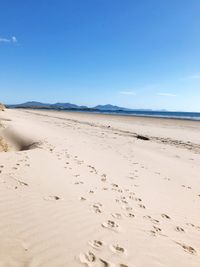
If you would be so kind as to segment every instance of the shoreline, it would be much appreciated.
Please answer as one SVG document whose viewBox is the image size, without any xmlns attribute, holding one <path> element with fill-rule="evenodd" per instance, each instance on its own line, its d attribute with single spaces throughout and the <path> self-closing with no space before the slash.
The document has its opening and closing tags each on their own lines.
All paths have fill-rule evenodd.
<svg viewBox="0 0 200 267">
<path fill-rule="evenodd" d="M 73 110 L 51 109 L 47 109 L 43 108 L 39 109 L 33 108 L 10 108 L 8 109 L 30 110 L 35 111 L 33 110 L 44 111 L 49 111 L 75 113 L 97 114 L 106 115 L 121 116 L 136 117 L 141 118 L 139 117 L 146 118 L 164 119 L 175 120 L 184 120 L 195 121 L 199 122 L 200 120 L 200 112 L 180 112 L 166 111 L 166 115 L 168 113 L 174 113 L 199 114 L 199 117 L 195 117 L 174 116 L 162 115 L 140 114 L 130 114 L 121 112 L 111 111 L 96 111 L 78 110 Z M 154 111 L 152 112 L 159 113 L 159 111 L 158 111 Z"/>
<path fill-rule="evenodd" d="M 100 127 L 113 127 L 113 131 L 116 127 L 116 130 L 121 131 L 134 136 L 139 135 L 145 135 L 150 138 L 155 139 L 168 139 L 177 140 L 177 134 L 179 137 L 180 141 L 187 143 L 190 142 L 199 145 L 200 143 L 199 133 L 200 131 L 200 124 L 198 121 L 169 119 L 157 118 L 146 117 L 126 116 L 110 114 L 91 113 L 79 112 L 70 112 L 51 110 L 52 111 L 40 110 L 28 110 L 22 109 L 22 111 L 39 116 L 51 116 L 61 120 L 67 120 Z M 193 129 L 193 131 L 189 130 Z M 137 129 L 137 131 L 134 130 Z"/>
</svg>

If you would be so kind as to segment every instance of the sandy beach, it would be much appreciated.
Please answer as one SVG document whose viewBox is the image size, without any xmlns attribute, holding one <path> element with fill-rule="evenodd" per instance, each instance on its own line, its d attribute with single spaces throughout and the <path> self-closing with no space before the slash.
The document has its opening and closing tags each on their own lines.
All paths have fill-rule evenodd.
<svg viewBox="0 0 200 267">
<path fill-rule="evenodd" d="M 77 267 L 81 266 L 96 267 L 200 267 L 200 122 L 181 120 L 135 117 L 80 113 L 15 109 L 0 112 L 0 260 L 0 267 Z"/>
</svg>

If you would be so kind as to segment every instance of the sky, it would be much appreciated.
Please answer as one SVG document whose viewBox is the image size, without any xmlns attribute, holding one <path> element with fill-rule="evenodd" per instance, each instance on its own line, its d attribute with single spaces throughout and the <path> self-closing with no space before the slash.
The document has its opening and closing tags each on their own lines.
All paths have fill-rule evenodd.
<svg viewBox="0 0 200 267">
<path fill-rule="evenodd" d="M 98 104 L 111 104 L 131 108 L 139 108 L 162 109 L 184 111 L 200 111 L 200 0 L 78 0 L 0 0 L 0 101 L 9 104 L 14 104 L 32 100 L 49 103 L 62 102 L 69 102 L 82 105 L 94 106 Z"/>
</svg>

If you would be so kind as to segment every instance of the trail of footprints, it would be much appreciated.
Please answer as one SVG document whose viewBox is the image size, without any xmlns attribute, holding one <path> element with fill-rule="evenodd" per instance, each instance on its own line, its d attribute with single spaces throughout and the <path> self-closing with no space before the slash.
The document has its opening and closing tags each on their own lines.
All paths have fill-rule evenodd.
<svg viewBox="0 0 200 267">
<path fill-rule="evenodd" d="M 111 183 L 107 188 L 107 190 L 115 191 L 116 193 L 121 195 L 114 200 L 120 205 L 122 210 L 125 210 L 125 214 L 117 212 L 110 215 L 114 218 L 101 223 L 101 227 L 108 230 L 120 233 L 121 227 L 119 223 L 114 220 L 120 220 L 124 219 L 124 216 L 130 218 L 135 218 L 135 214 L 132 212 L 133 208 L 133 204 L 129 201 L 137 203 L 138 208 L 144 209 L 145 211 L 146 207 L 142 202 L 142 198 L 136 196 L 135 192 L 133 192 L 128 189 L 122 189 L 119 185 L 115 183 Z M 123 264 L 115 264 L 107 261 L 99 257 L 91 251 L 88 252 L 80 254 L 79 258 L 81 262 L 90 267 L 95 266 L 99 266 L 128 267 L 128 265 Z M 163 233 L 162 228 L 159 226 L 160 222 L 159 220 L 154 218 L 149 215 L 144 215 L 143 218 L 149 220 L 152 224 L 152 229 L 148 232 L 154 237 L 160 235 L 166 237 L 168 236 Z M 109 247 L 110 251 L 119 255 L 127 256 L 127 250 L 119 245 L 110 245 Z M 100 240 L 95 240 L 93 241 L 89 241 L 89 244 L 93 249 L 98 250 L 105 248 L 106 244 Z M 177 245 L 183 248 L 185 252 L 195 255 L 197 254 L 196 250 L 192 247 L 180 242 L 174 241 Z M 93 211 L 98 214 L 101 214 L 103 211 L 103 205 L 100 203 L 94 203 L 92 206 Z M 174 226 L 174 231 L 181 233 L 185 233 L 184 228 L 179 226 Z M 102 183 L 108 182 L 108 178 L 106 174 L 102 174 L 100 179 Z M 164 220 L 172 221 L 171 220 L 170 216 L 164 213 L 159 216 Z M 98 174 L 97 170 L 93 167 L 89 165 L 89 167 L 94 174 Z M 196 229 L 200 231 L 200 226 L 199 228 L 192 224 L 187 224 Z M 133 177 L 131 173 L 130 179 L 135 179 L 138 177 Z M 102 190 L 104 190 L 104 186 Z M 126 195 L 123 194 L 126 193 Z"/>
<path fill-rule="evenodd" d="M 101 258 L 96 256 L 93 252 L 89 251 L 85 253 L 81 253 L 79 257 L 81 263 L 82 263 L 89 267 L 95 266 L 102 267 L 128 267 L 128 265 L 122 264 L 114 264 L 105 260 Z"/>
<path fill-rule="evenodd" d="M 126 217 L 131 218 L 135 218 L 135 214 L 132 213 L 133 207 L 133 203 L 130 204 L 129 201 L 133 200 L 142 211 L 146 212 L 146 206 L 142 203 L 142 199 L 136 196 L 134 192 L 129 192 L 128 196 L 124 196 L 118 197 L 114 200 L 122 207 L 120 208 L 126 212 L 121 213 L 117 212 L 111 214 L 113 220 L 108 220 L 100 225 L 106 229 L 113 231 L 119 232 L 121 226 L 114 220 L 121 220 Z M 125 267 L 128 265 L 121 264 L 115 265 L 97 257 L 92 251 L 87 253 L 83 253 L 80 257 L 81 262 L 82 262 L 88 266 L 110 266 Z M 106 191 L 111 190 L 117 192 L 115 193 L 123 194 L 124 190 L 119 187 L 119 185 L 115 184 L 111 184 L 111 187 L 107 184 L 108 178 L 106 174 L 102 174 L 100 179 L 103 184 L 102 190 Z M 155 237 L 162 234 L 162 228 L 158 225 L 160 224 L 160 220 L 149 215 L 144 215 L 143 218 L 149 220 L 152 224 L 152 228 L 151 232 L 153 232 Z M 193 255 L 197 254 L 196 250 L 192 247 L 185 244 L 174 241 L 178 245 L 184 249 L 184 251 Z M 91 205 L 93 212 L 100 215 L 103 211 L 103 205 L 100 203 L 95 203 Z M 90 242 L 91 247 L 95 249 L 101 249 L 106 245 L 101 241 L 95 240 Z M 139 176 L 138 174 L 139 170 L 135 169 L 133 173 L 131 173 L 129 179 L 135 181 Z M 127 251 L 118 245 L 116 246 L 109 246 L 112 251 L 122 252 Z M 185 229 L 180 226 L 174 226 L 174 231 L 175 231 L 181 234 L 185 234 Z M 100 175 L 93 165 L 88 165 L 89 172 L 98 175 Z M 200 226 L 197 226 L 191 223 L 186 223 L 186 226 L 198 231 L 200 231 Z M 171 222 L 170 216 L 164 213 L 160 215 L 161 219 Z M 143 165 L 142 165 L 137 162 L 132 162 L 133 165 L 140 166 L 141 169 L 148 169 Z M 76 156 L 74 160 L 75 160 L 78 166 L 84 163 L 78 159 Z M 191 186 L 179 185 L 184 188 L 191 189 Z M 82 196 L 80 198 L 81 201 L 86 201 L 87 199 Z M 164 177 L 163 179 L 170 182 L 172 179 Z M 134 184 L 134 187 L 139 187 L 139 184 Z M 82 182 L 80 181 L 75 184 L 82 184 Z M 90 189 L 90 193 L 94 193 L 94 191 Z M 66 162 L 67 167 L 70 162 Z M 161 174 L 157 172 L 156 174 L 160 176 Z M 66 157 L 70 158 L 69 153 Z M 126 189 L 125 190 L 127 192 L 130 190 Z M 200 194 L 196 196 L 199 198 Z M 97 262 L 100 265 L 96 265 Z"/>
<path fill-rule="evenodd" d="M 91 267 L 96 266 L 107 267 L 105 266 L 112 267 L 127 267 L 129 266 L 123 263 L 119 264 L 115 264 L 104 259 L 100 257 L 98 257 L 97 253 L 89 250 L 89 251 L 80 254 L 79 257 L 79 261 L 85 265 L 86 266 Z M 127 254 L 127 250 L 123 247 L 118 244 L 116 244 L 106 245 L 104 241 L 98 240 L 93 240 L 88 242 L 89 246 L 93 249 L 99 251 L 97 250 L 102 250 L 108 248 L 109 248 L 110 252 L 116 254 L 120 256 L 126 256 Z M 111 215 L 113 219 L 109 219 L 101 223 L 100 225 L 103 229 L 114 232 L 119 233 L 121 229 L 121 227 L 116 221 L 115 223 L 115 219 L 119 220 L 123 218 L 123 215 L 120 213 L 112 213 Z M 89 205 L 92 211 L 98 215 L 99 213 L 99 215 L 104 212 L 103 210 L 104 208 L 102 203 L 98 202 Z M 106 190 L 110 190 L 115 191 L 121 195 L 124 191 L 120 188 L 118 184 L 113 183 L 109 185 L 107 184 Z M 93 166 L 89 165 L 86 166 L 89 168 L 89 172 L 95 174 L 95 175 L 99 175 L 98 171 Z M 102 174 L 101 176 L 100 174 L 100 181 L 104 184 L 108 182 L 108 178 L 106 174 Z M 134 215 L 129 213 L 126 213 L 126 217 L 132 218 L 136 217 Z M 79 201 L 84 201 L 88 200 L 85 197 L 81 196 Z M 126 200 L 122 196 L 121 201 L 121 203 L 127 204 Z M 93 193 L 93 190 L 90 190 L 89 193 Z M 81 182 L 76 182 L 77 185 Z M 106 188 L 104 187 L 101 189 L 103 190 Z"/>
<path fill-rule="evenodd" d="M 27 182 L 23 181 L 21 177 L 19 178 L 17 174 L 17 172 L 22 166 L 22 168 L 26 167 L 30 167 L 30 164 L 26 162 L 30 159 L 29 158 L 26 154 L 26 152 L 18 152 L 18 155 L 23 158 L 17 160 L 14 164 L 10 166 L 10 161 L 8 164 L 4 165 L 0 165 L 0 174 L 6 175 L 7 178 L 1 180 L 4 184 L 8 184 L 7 187 L 8 189 L 13 188 L 16 190 L 23 187 L 28 187 L 29 185 Z M 7 169 L 9 169 L 10 170 L 8 172 Z M 12 171 L 10 171 L 11 168 Z M 9 181 L 11 182 L 8 182 Z"/>
<path fill-rule="evenodd" d="M 127 267 L 129 266 L 122 263 L 123 264 L 115 264 L 99 257 L 93 252 L 91 251 L 89 251 L 85 253 L 81 253 L 79 256 L 80 261 L 89 267 L 96 266 L 100 266 L 118 267 Z M 125 248 L 122 247 L 117 244 L 112 245 L 114 244 L 108 246 L 107 244 L 101 241 L 97 240 L 93 240 L 88 242 L 88 244 L 95 250 L 101 250 L 105 249 L 108 250 L 108 248 L 111 252 L 120 256 L 126 256 L 127 252 Z"/>
<path fill-rule="evenodd" d="M 114 183 L 108 184 L 109 180 L 106 174 L 100 175 L 96 169 L 96 168 L 91 165 L 87 165 L 90 173 L 100 176 L 101 183 L 106 185 L 108 187 L 103 186 L 102 190 L 108 190 L 115 191 L 119 196 L 114 200 L 122 207 L 120 208 L 126 212 L 121 213 L 117 212 L 111 214 L 113 220 L 109 219 L 106 221 L 101 223 L 101 227 L 106 230 L 112 231 L 120 234 L 121 227 L 119 223 L 114 220 L 121 220 L 125 218 L 135 218 L 135 214 L 131 212 L 133 211 L 133 202 L 140 208 L 145 210 L 146 206 L 142 203 L 142 199 L 136 196 L 135 192 L 130 191 L 130 189 L 125 189 L 121 188 L 118 184 Z M 79 258 L 80 262 L 89 267 L 97 266 L 124 267 L 128 267 L 128 265 L 122 263 L 120 264 L 115 264 L 99 257 L 91 251 L 88 252 L 80 254 Z M 97 240 L 87 242 L 91 247 L 96 250 L 101 250 L 107 247 L 111 252 L 116 254 L 120 256 L 125 256 L 128 254 L 127 250 L 118 244 L 106 245 L 103 241 Z M 155 237 L 159 235 L 166 236 L 162 233 L 162 229 L 158 226 L 160 221 L 148 215 L 144 215 L 143 218 L 150 221 L 152 224 L 152 229 L 149 231 L 152 236 Z M 178 245 L 186 252 L 195 255 L 197 254 L 196 250 L 192 247 L 180 242 L 173 241 Z M 18 170 L 22 164 L 27 167 L 30 167 L 30 164 L 26 162 L 30 159 L 25 154 L 25 157 L 17 162 L 13 167 L 14 171 Z M 91 210 L 95 213 L 100 215 L 103 211 L 103 205 L 99 202 L 97 203 L 91 204 Z M 56 201 L 62 199 L 58 196 L 51 195 L 43 198 L 45 200 L 52 201 Z M 185 228 L 179 226 L 175 226 L 174 229 L 175 231 L 183 234 L 185 233 Z M 187 226 L 193 229 L 200 231 L 200 226 L 197 226 L 191 223 L 186 223 Z M 73 159 L 78 166 L 84 164 L 84 161 L 80 160 L 75 155 Z M 130 180 L 136 180 L 139 176 L 135 174 L 139 171 L 135 169 L 135 173 L 130 173 Z M 15 179 L 19 186 L 28 186 L 28 184 L 18 179 L 19 180 Z M 167 220 L 171 220 L 170 216 L 165 213 L 161 214 L 161 218 Z M 75 181 L 74 184 L 77 185 L 81 185 L 85 183 L 82 181 Z M 71 158 L 69 154 L 65 151 L 65 156 L 68 160 Z M 67 160 L 65 168 L 69 168 L 70 162 Z M 2 164 L 0 167 L 0 173 L 4 172 L 3 171 L 4 167 Z M 57 155 L 58 160 L 62 159 L 60 152 Z M 82 196 L 80 198 L 81 201 L 86 201 L 87 199 Z M 52 154 L 54 150 L 52 147 L 48 149 Z M 74 177 L 76 178 L 80 177 L 80 174 L 75 174 Z M 92 194 L 95 192 L 91 189 L 88 193 Z M 134 187 L 139 187 L 135 183 Z M 183 184 L 182 187 L 186 187 Z M 18 186 L 16 185 L 15 190 Z M 187 188 L 190 189 L 189 185 Z M 136 165 L 136 161 L 134 164 Z"/>
<path fill-rule="evenodd" d="M 133 207 L 133 203 L 129 203 L 134 201 L 139 208 L 146 209 L 145 205 L 142 203 L 142 199 L 136 196 L 136 194 L 128 189 L 122 189 L 119 185 L 115 183 L 111 183 L 107 188 L 107 190 L 115 191 L 120 196 L 114 200 L 122 207 L 120 208 L 126 212 L 121 213 L 117 212 L 111 214 L 113 220 L 109 219 L 101 223 L 101 227 L 107 230 L 115 232 L 120 234 L 121 227 L 119 223 L 114 221 L 116 220 L 120 220 L 126 217 L 130 219 L 135 218 L 135 214 L 132 213 Z M 112 263 L 100 258 L 94 253 L 91 250 L 85 253 L 81 253 L 79 258 L 81 262 L 88 266 L 99 266 L 128 267 L 128 265 L 122 263 L 120 264 L 116 264 Z M 116 254 L 120 256 L 127 256 L 127 250 L 123 247 L 118 244 L 116 245 L 110 245 L 109 248 L 111 252 Z M 99 250 L 103 249 L 105 247 L 105 243 L 100 240 L 95 240 L 93 241 L 89 241 L 89 245 L 94 249 Z M 91 205 L 92 209 L 95 213 L 100 214 L 103 212 L 103 205 L 100 203 L 95 203 Z M 102 183 L 108 182 L 108 178 L 106 174 L 102 174 L 100 177 Z M 98 174 L 97 170 L 90 165 L 88 166 L 93 174 Z M 80 200 L 87 200 L 83 197 L 81 197 Z M 154 230 L 160 230 L 158 227 Z M 103 187 L 103 191 L 104 189 L 106 187 Z"/>
<path fill-rule="evenodd" d="M 120 234 L 121 227 L 119 223 L 115 222 L 115 220 L 121 220 L 125 218 L 135 218 L 135 214 L 132 213 L 133 207 L 133 203 L 128 203 L 131 201 L 138 203 L 138 207 L 142 209 L 146 209 L 145 205 L 142 203 L 142 199 L 128 189 L 122 189 L 116 182 L 111 184 L 103 187 L 102 190 L 109 190 L 114 191 L 118 194 L 122 195 L 114 200 L 120 205 L 121 205 L 121 209 L 125 211 L 125 213 L 120 213 L 118 212 L 110 214 L 114 220 L 110 219 L 101 223 L 101 227 L 106 230 L 112 231 Z M 88 252 L 80 254 L 79 258 L 80 262 L 89 267 L 97 266 L 122 267 L 128 267 L 128 265 L 122 263 L 120 264 L 115 264 L 99 257 L 91 251 Z M 118 244 L 106 245 L 103 241 L 97 240 L 87 242 L 91 247 L 96 250 L 101 250 L 106 248 L 107 246 L 111 252 L 116 254 L 120 256 L 125 256 L 128 254 L 127 250 Z M 159 235 L 166 236 L 162 233 L 162 229 L 158 226 L 160 221 L 148 215 L 144 215 L 143 218 L 149 220 L 153 224 L 151 230 L 149 231 L 152 236 L 155 237 Z M 25 157 L 21 159 L 13 166 L 13 170 L 16 171 L 22 166 L 25 167 L 30 167 L 30 164 L 28 162 L 29 158 L 26 154 Z M 174 242 L 178 245 L 187 253 L 189 253 L 193 255 L 197 255 L 197 251 L 192 247 L 186 244 L 175 241 Z M 103 211 L 103 205 L 100 203 L 95 203 L 91 205 L 92 211 L 97 214 L 101 214 Z M 58 196 L 51 195 L 43 198 L 45 200 L 52 201 L 56 201 L 62 199 Z M 14 189 L 16 189 L 20 186 L 28 186 L 28 184 L 18 179 L 14 178 L 17 184 Z M 94 174 L 99 175 L 98 171 L 92 165 L 87 165 L 89 172 Z M 103 184 L 107 184 L 108 178 L 106 174 L 100 175 L 100 179 Z M 191 223 L 186 223 L 187 226 L 200 232 L 200 226 L 197 226 Z M 175 226 L 174 230 L 184 235 L 185 229 L 179 226 Z M 161 218 L 167 220 L 171 220 L 170 216 L 165 213 L 161 214 Z M 79 160 L 76 155 L 73 160 L 78 164 L 76 165 L 81 165 L 85 162 Z M 135 174 L 130 175 L 130 180 L 136 180 L 138 176 L 136 173 L 139 171 L 135 170 Z M 81 185 L 85 183 L 82 181 L 75 181 L 74 184 L 77 185 Z M 4 165 L 0 165 L 0 173 L 2 173 L 4 169 Z M 66 158 L 70 159 L 70 155 L 65 151 Z M 86 201 L 87 199 L 83 197 L 79 197 L 81 201 Z M 58 160 L 61 160 L 61 156 L 58 152 L 57 156 Z M 49 150 L 52 154 L 55 148 L 50 148 Z M 182 185 L 182 187 L 186 187 L 188 190 L 192 187 Z M 70 166 L 70 162 L 66 161 L 66 166 Z M 92 194 L 95 192 L 91 189 L 88 193 Z M 77 174 L 73 176 L 77 178 L 81 175 Z M 126 196 L 122 194 L 126 192 Z M 133 185 L 136 187 L 139 185 Z"/>
<path fill-rule="evenodd" d="M 136 196 L 135 192 L 130 191 L 129 189 L 125 189 L 121 188 L 118 184 L 114 183 L 108 184 L 109 180 L 106 174 L 99 174 L 95 167 L 91 165 L 87 165 L 90 173 L 100 176 L 100 180 L 102 184 L 107 186 L 103 186 L 102 190 L 109 190 L 114 191 L 121 196 L 115 199 L 116 203 L 118 203 L 124 212 L 120 213 L 118 212 L 110 214 L 113 219 L 109 219 L 101 223 L 100 225 L 103 229 L 116 232 L 116 233 L 120 234 L 121 226 L 118 222 L 123 220 L 125 218 L 134 219 L 136 215 L 132 212 L 133 208 L 133 202 L 136 203 L 137 207 L 145 211 L 146 207 L 142 202 L 142 198 Z M 88 242 L 90 247 L 95 250 L 95 253 L 89 250 L 88 252 L 82 253 L 79 256 L 80 262 L 89 267 L 97 266 L 106 267 L 128 267 L 125 263 L 115 264 L 104 259 L 96 255 L 96 251 L 101 250 L 109 248 L 110 252 L 114 253 L 120 256 L 127 256 L 128 253 L 126 249 L 118 244 L 114 244 L 108 245 L 104 242 L 100 240 L 93 240 Z M 155 237 L 158 235 L 163 235 L 161 227 L 159 227 L 160 221 L 154 218 L 149 215 L 144 215 L 143 218 L 150 221 L 152 224 L 152 230 L 150 230 L 150 234 L 151 234 Z M 16 172 L 21 166 L 23 163 L 23 167 L 30 167 L 30 164 L 27 162 L 29 158 L 27 155 L 23 154 L 24 158 L 19 160 L 12 168 Z M 174 241 L 177 245 L 181 247 L 184 251 L 193 255 L 197 255 L 197 251 L 192 247 L 186 244 Z M 103 206 L 100 202 L 91 204 L 91 210 L 95 213 L 100 215 L 103 211 Z M 71 169 L 70 164 L 71 155 L 64 149 L 65 158 L 69 160 L 65 162 L 65 168 Z M 45 200 L 52 201 L 56 201 L 62 199 L 58 196 L 54 195 L 50 195 L 43 198 Z M 137 180 L 138 176 L 138 170 L 136 169 L 129 177 L 130 181 Z M 185 234 L 185 229 L 180 226 L 175 226 L 173 229 L 181 234 Z M 186 223 L 187 226 L 200 232 L 200 226 L 197 226 L 191 223 Z M 15 179 L 18 184 L 15 188 L 16 189 L 20 186 L 28 186 L 28 183 Z M 73 157 L 74 162 L 78 165 L 84 164 L 84 161 L 78 159 L 78 156 Z M 164 213 L 160 215 L 162 219 L 171 221 L 171 217 Z M 49 145 L 48 149 L 50 153 L 54 153 L 55 149 L 52 145 Z M 74 184 L 77 185 L 81 185 L 85 182 L 81 181 L 75 181 Z M 56 153 L 58 160 L 62 160 L 61 153 Z M 0 165 L 0 173 L 3 173 L 4 169 L 4 165 Z M 81 196 L 79 201 L 84 201 L 88 200 L 85 197 Z M 191 186 L 180 185 L 187 189 L 191 189 Z M 91 189 L 88 193 L 92 194 L 95 192 Z M 73 176 L 77 178 L 81 175 L 77 174 Z M 138 165 L 138 162 L 134 162 L 133 165 Z M 140 185 L 134 184 L 134 187 L 138 187 Z M 171 179 L 165 178 L 169 181 Z M 140 167 L 144 169 L 144 166 Z M 159 175 L 161 173 L 156 173 Z"/>
</svg>

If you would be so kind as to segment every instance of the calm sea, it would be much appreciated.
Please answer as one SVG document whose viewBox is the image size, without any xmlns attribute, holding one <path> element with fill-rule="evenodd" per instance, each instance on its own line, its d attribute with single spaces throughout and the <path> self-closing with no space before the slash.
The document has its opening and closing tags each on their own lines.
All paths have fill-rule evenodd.
<svg viewBox="0 0 200 267">
<path fill-rule="evenodd" d="M 191 120 L 200 121 L 200 113 L 196 112 L 177 112 L 159 111 L 91 111 L 89 112 L 96 113 L 111 114 L 115 114 L 131 116 L 135 116 L 150 117 L 167 118 L 180 119 Z"/>
</svg>

